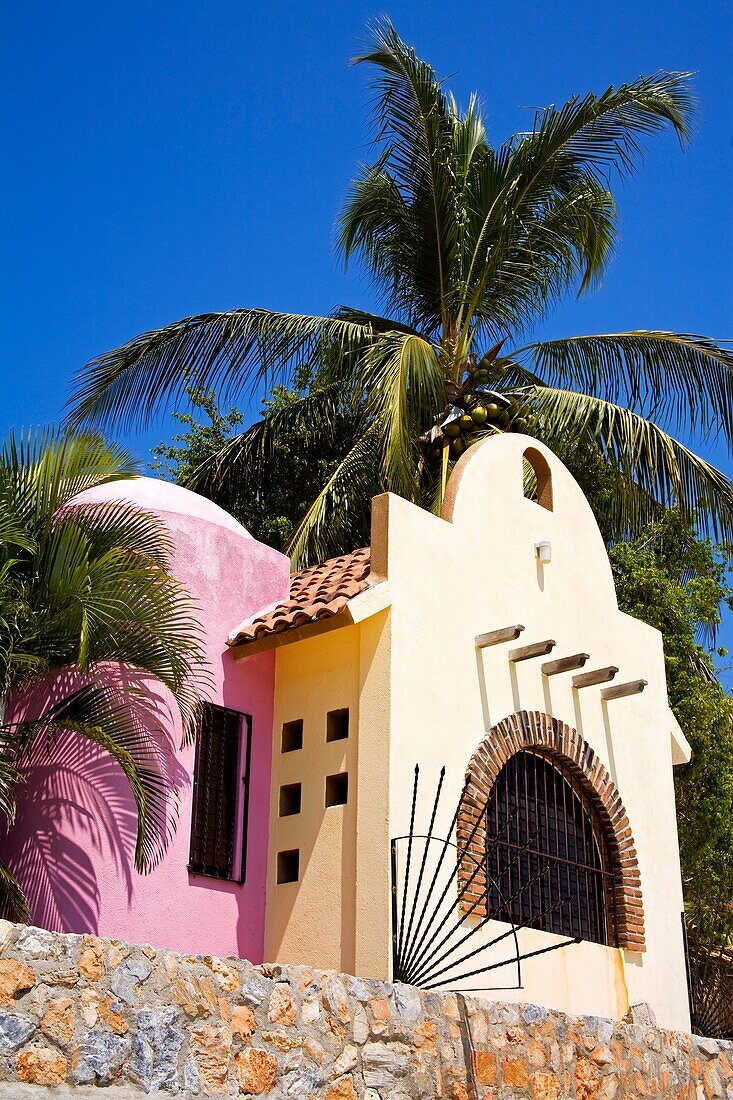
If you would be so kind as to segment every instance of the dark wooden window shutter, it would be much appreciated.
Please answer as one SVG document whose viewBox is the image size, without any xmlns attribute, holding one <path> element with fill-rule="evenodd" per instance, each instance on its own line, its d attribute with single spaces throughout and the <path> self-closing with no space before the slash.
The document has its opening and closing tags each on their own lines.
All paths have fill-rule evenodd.
<svg viewBox="0 0 733 1100">
<path fill-rule="evenodd" d="M 189 872 L 238 881 L 244 881 L 247 839 L 248 795 L 251 721 L 248 716 L 220 707 L 207 704 L 203 710 L 201 727 L 197 741 L 194 775 Z M 234 867 L 238 799 L 243 798 L 244 818 L 241 867 Z M 240 783 L 241 739 L 247 737 L 245 771 Z"/>
</svg>

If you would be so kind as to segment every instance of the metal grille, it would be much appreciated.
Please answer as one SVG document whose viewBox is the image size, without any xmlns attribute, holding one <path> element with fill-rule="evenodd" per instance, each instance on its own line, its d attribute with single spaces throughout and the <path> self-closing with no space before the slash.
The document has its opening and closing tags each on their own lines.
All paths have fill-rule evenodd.
<svg viewBox="0 0 733 1100">
<path fill-rule="evenodd" d="M 408 834 L 392 838 L 390 852 L 393 980 L 432 990 L 461 983 L 461 989 L 522 989 L 522 962 L 579 943 L 581 936 L 557 937 L 541 946 L 519 943 L 523 929 L 511 919 L 511 896 L 504 897 L 500 885 L 484 873 L 493 842 L 484 843 L 487 803 L 477 807 L 478 812 L 468 833 L 455 843 L 452 839 L 467 791 L 465 785 L 446 835 L 442 837 L 432 832 L 438 816 L 446 770 L 442 767 L 426 832 L 415 823 L 421 772 L 416 764 Z M 497 975 L 501 985 L 467 987 L 466 982 L 474 977 L 489 981 L 488 974 Z M 489 923 L 503 915 L 510 928 L 489 928 Z M 464 862 L 473 868 L 467 876 L 457 873 Z"/>
<path fill-rule="evenodd" d="M 486 857 L 489 888 L 489 909 L 514 924 L 615 946 L 614 881 L 604 831 L 594 806 L 576 778 L 552 758 L 536 750 L 526 750 L 513 755 L 499 773 L 486 807 Z"/>
<path fill-rule="evenodd" d="M 249 735 L 244 782 L 244 830 L 241 871 L 236 875 L 234 868 L 235 834 L 240 772 L 240 746 L 244 716 L 234 711 L 207 704 L 203 712 L 201 729 L 197 740 L 194 779 L 189 871 L 199 874 L 228 879 L 243 879 L 246 850 L 247 802 L 247 780 L 249 768 Z"/>
<path fill-rule="evenodd" d="M 692 1030 L 695 1034 L 728 1040 L 733 1039 L 733 949 L 701 943 L 694 934 L 686 934 L 683 915 L 683 930 L 685 941 L 689 998 Z"/>
</svg>

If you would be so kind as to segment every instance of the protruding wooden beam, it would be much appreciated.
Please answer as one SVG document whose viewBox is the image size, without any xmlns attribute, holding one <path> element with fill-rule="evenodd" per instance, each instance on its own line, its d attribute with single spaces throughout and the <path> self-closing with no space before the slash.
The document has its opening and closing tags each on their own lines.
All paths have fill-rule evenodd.
<svg viewBox="0 0 733 1100">
<path fill-rule="evenodd" d="M 615 685 L 612 687 L 601 690 L 601 698 L 607 701 L 641 693 L 649 682 L 644 679 L 640 679 Z"/>
<path fill-rule="evenodd" d="M 573 677 L 572 682 L 572 688 L 578 689 L 596 685 L 611 681 L 615 676 L 619 670 L 617 666 L 608 666 L 603 668 L 590 671 Z"/>
<path fill-rule="evenodd" d="M 555 640 L 546 640 L 512 650 L 508 654 L 509 661 L 515 663 L 534 658 L 546 655 L 552 651 L 556 644 Z"/>
<path fill-rule="evenodd" d="M 583 667 L 589 658 L 589 654 L 585 653 L 579 653 L 566 657 L 544 663 L 541 667 L 541 671 L 544 676 L 551 676 L 568 671 Z"/>
<path fill-rule="evenodd" d="M 475 637 L 475 646 L 480 649 L 495 645 L 504 642 L 516 640 L 525 629 L 523 625 L 516 624 L 511 626 L 480 634 Z"/>
</svg>

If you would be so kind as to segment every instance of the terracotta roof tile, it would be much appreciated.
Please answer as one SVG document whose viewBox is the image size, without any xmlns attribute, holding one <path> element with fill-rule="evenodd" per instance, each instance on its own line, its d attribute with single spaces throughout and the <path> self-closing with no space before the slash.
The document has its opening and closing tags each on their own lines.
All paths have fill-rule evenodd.
<svg viewBox="0 0 733 1100">
<path fill-rule="evenodd" d="M 366 547 L 292 574 L 289 599 L 268 608 L 253 619 L 237 628 L 227 641 L 229 646 L 244 645 L 267 636 L 284 632 L 326 618 L 334 616 L 343 611 L 349 601 L 369 586 L 370 560 L 370 548 Z"/>
</svg>

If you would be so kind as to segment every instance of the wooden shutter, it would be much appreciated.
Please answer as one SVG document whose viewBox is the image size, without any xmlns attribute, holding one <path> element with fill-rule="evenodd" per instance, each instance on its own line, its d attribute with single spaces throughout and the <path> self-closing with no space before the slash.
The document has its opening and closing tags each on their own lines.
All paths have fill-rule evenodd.
<svg viewBox="0 0 733 1100">
<path fill-rule="evenodd" d="M 249 765 L 249 721 L 246 716 L 234 711 L 207 704 L 203 712 L 201 729 L 197 740 L 194 779 L 189 870 L 194 873 L 225 879 L 243 879 L 246 850 L 247 806 L 247 785 Z M 241 867 L 235 873 L 234 860 L 236 816 L 241 790 L 244 804 L 244 830 Z M 240 778 L 241 738 L 247 735 L 246 768 L 243 788 Z"/>
</svg>

